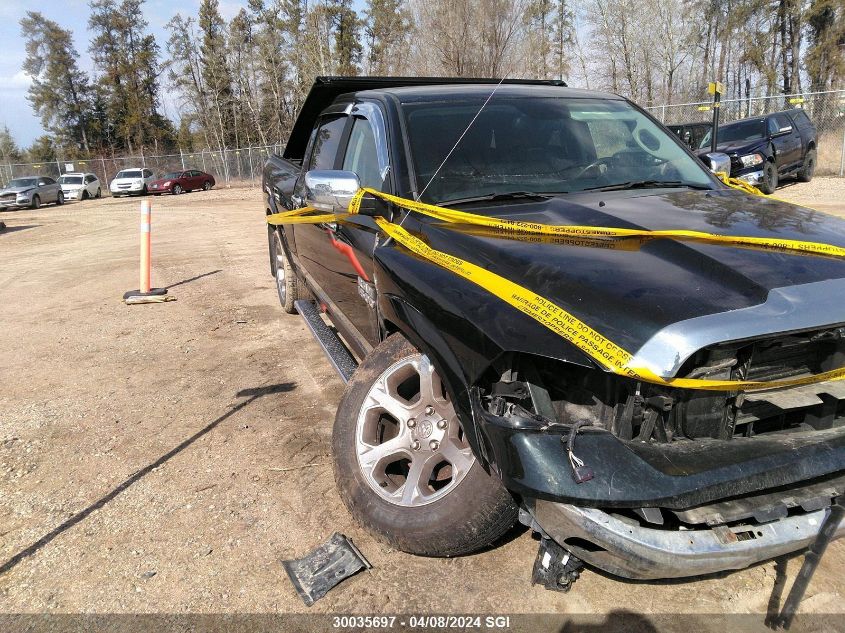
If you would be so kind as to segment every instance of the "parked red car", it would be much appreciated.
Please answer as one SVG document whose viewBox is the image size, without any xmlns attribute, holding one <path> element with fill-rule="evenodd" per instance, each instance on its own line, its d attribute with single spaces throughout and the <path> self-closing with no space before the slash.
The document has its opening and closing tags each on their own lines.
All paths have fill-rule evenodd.
<svg viewBox="0 0 845 633">
<path fill-rule="evenodd" d="M 180 194 L 184 192 L 202 189 L 206 191 L 210 189 L 216 184 L 214 177 L 207 173 L 196 170 L 187 170 L 167 173 L 162 178 L 155 180 L 149 184 L 148 191 L 155 195 L 168 192 L 175 194 Z"/>
</svg>

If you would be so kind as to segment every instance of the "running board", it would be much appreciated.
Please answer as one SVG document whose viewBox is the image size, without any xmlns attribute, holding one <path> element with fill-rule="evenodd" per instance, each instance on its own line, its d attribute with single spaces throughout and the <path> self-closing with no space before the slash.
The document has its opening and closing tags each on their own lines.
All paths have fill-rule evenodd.
<svg viewBox="0 0 845 633">
<path fill-rule="evenodd" d="M 358 364 L 346 346 L 334 330 L 325 323 L 316 304 L 312 301 L 306 300 L 298 300 L 293 303 L 297 311 L 303 319 L 314 337 L 320 345 L 334 368 L 338 371 L 341 378 L 348 383 L 357 368 Z"/>
</svg>

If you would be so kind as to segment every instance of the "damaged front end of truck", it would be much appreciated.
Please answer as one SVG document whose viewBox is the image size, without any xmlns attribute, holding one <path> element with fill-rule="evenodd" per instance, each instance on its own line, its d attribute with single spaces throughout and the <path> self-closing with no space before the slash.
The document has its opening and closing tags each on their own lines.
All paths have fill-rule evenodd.
<svg viewBox="0 0 845 633">
<path fill-rule="evenodd" d="M 807 547 L 815 538 L 830 506 L 845 489 L 845 382 L 833 381 L 782 389 L 732 393 L 678 389 L 640 382 L 598 370 L 523 353 L 504 353 L 469 392 L 484 459 L 523 503 L 523 521 L 574 557 L 613 574 L 638 579 L 685 577 L 741 568 Z M 845 357 L 845 327 L 833 327 L 708 346 L 687 359 L 676 374 L 680 377 L 737 380 L 770 380 L 819 373 L 842 365 Z M 839 525 L 836 536 L 845 535 L 845 524 Z"/>
</svg>

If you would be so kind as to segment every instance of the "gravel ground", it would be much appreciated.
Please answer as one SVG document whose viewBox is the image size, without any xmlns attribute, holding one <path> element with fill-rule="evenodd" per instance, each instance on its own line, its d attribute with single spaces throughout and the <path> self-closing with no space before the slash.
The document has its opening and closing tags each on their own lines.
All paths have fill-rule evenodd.
<svg viewBox="0 0 845 633">
<path fill-rule="evenodd" d="M 448 560 L 418 558 L 394 551 L 374 540 L 353 523 L 335 492 L 329 454 L 334 408 L 343 387 L 299 318 L 281 313 L 268 267 L 259 189 L 240 189 L 153 198 L 154 285 L 167 286 L 177 302 L 125 307 L 122 292 L 137 287 L 138 199 L 111 199 L 0 214 L 10 228 L 0 234 L 0 547 L 0 612 L 99 613 L 286 613 L 308 611 L 290 585 L 278 561 L 303 555 L 337 530 L 350 536 L 373 564 L 373 569 L 344 582 L 309 611 L 320 613 L 466 612 L 483 613 L 641 613 L 649 617 L 677 613 L 763 613 L 793 579 L 801 559 L 765 564 L 739 572 L 685 582 L 625 582 L 587 570 L 569 594 L 552 593 L 528 584 L 537 542 L 517 528 L 503 542 L 481 554 Z M 845 541 L 831 546 L 801 608 L 803 612 L 843 613 Z M 788 185 L 778 195 L 842 214 L 845 180 L 819 178 L 809 185 Z M 701 630 L 722 632 L 727 625 L 717 617 L 701 623 Z M 761 614 L 753 628 L 764 631 Z"/>
<path fill-rule="evenodd" d="M 795 181 L 785 181 L 774 195 L 785 200 L 810 207 L 825 212 L 845 217 L 845 178 L 831 177 L 817 177 L 807 184 Z"/>
</svg>

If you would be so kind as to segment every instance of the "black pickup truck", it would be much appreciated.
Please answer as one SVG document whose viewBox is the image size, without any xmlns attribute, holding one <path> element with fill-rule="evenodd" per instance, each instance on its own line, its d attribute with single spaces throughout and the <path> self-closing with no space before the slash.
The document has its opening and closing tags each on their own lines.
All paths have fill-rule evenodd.
<svg viewBox="0 0 845 633">
<path fill-rule="evenodd" d="M 565 589 L 584 563 L 630 578 L 684 577 L 735 569 L 806 547 L 816 536 L 836 497 L 845 491 L 845 380 L 762 391 L 706 391 L 668 387 L 611 374 L 576 346 L 493 294 L 404 247 L 379 229 L 378 220 L 389 219 L 437 250 L 463 259 L 538 293 L 634 353 L 636 362 L 663 378 L 772 380 L 833 370 L 845 362 L 845 260 L 671 239 L 615 244 L 602 239 L 522 239 L 451 225 L 366 197 L 366 212 L 324 224 L 268 226 L 270 266 L 284 310 L 302 315 L 347 385 L 339 403 L 332 434 L 337 489 L 356 520 L 400 550 L 433 557 L 465 554 L 494 543 L 518 520 L 541 534 L 541 550 L 534 577 L 550 588 Z M 784 202 L 752 196 L 721 184 L 681 141 L 635 104 L 616 95 L 567 88 L 558 82 L 425 79 L 321 78 L 312 86 L 283 155 L 270 157 L 263 174 L 266 215 L 307 207 L 341 213 L 361 186 L 474 214 L 549 224 L 649 229 L 687 229 L 722 234 L 816 241 L 845 247 L 845 222 Z"/>
<path fill-rule="evenodd" d="M 814 174 L 817 158 L 817 136 L 816 129 L 805 112 L 800 108 L 737 121 L 720 126 L 717 137 L 717 150 L 731 157 L 731 176 L 741 179 L 757 187 L 766 194 L 774 193 L 781 177 L 794 176 L 800 181 L 809 182 Z M 707 133 L 700 141 L 699 153 L 703 154 L 711 150 L 711 134 Z"/>
</svg>

